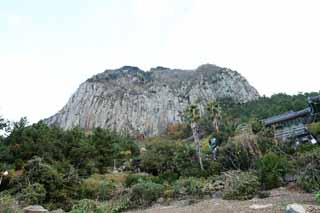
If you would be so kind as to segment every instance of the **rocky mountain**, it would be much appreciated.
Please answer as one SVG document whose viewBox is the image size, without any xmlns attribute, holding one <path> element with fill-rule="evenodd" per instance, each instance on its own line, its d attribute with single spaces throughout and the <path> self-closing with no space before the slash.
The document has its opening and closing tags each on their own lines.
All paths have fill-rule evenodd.
<svg viewBox="0 0 320 213">
<path fill-rule="evenodd" d="M 66 105 L 56 114 L 44 121 L 50 125 L 55 124 L 67 129 L 77 126 L 88 130 L 95 127 L 110 128 L 119 131 L 128 131 L 132 134 L 157 135 L 165 131 L 169 124 L 181 122 L 182 117 L 182 113 L 188 104 L 193 103 L 199 103 L 201 108 L 208 100 L 226 97 L 230 97 L 236 101 L 241 102 L 245 102 L 257 99 L 259 95 L 255 88 L 250 85 L 245 78 L 235 71 L 209 64 L 205 64 L 194 70 L 171 69 L 162 67 L 157 67 L 145 72 L 136 67 L 129 66 L 125 66 L 119 69 L 105 71 L 92 77 L 80 85 L 78 89 L 71 97 Z"/>
</svg>

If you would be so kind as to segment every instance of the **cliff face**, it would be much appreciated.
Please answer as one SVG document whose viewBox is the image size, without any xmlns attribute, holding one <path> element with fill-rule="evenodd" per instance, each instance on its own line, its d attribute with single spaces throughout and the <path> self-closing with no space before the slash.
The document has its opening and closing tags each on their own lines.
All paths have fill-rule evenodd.
<svg viewBox="0 0 320 213">
<path fill-rule="evenodd" d="M 229 69 L 219 67 L 214 65 L 207 64 L 199 67 L 195 70 L 188 70 L 170 69 L 162 67 L 153 68 L 149 71 L 145 72 L 136 67 L 125 66 L 119 69 L 113 70 L 109 70 L 94 76 L 81 84 L 77 91 L 71 97 L 66 105 L 56 114 L 44 121 L 50 125 L 55 124 L 67 129 L 77 126 L 86 129 L 90 129 L 95 127 L 110 128 L 119 131 L 128 131 L 133 134 L 158 135 L 165 131 L 168 124 L 181 122 L 182 117 L 182 113 L 188 104 L 197 102 L 202 106 L 209 100 L 226 97 L 230 97 L 239 102 L 245 102 L 257 99 L 259 95 L 257 91 L 238 73 Z"/>
</svg>

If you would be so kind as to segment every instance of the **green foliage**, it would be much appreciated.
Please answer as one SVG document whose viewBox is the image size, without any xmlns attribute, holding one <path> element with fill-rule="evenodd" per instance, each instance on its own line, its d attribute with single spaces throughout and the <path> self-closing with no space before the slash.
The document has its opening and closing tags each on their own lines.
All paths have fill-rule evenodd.
<svg viewBox="0 0 320 213">
<path fill-rule="evenodd" d="M 319 141 L 320 137 L 320 122 L 315 122 L 317 123 L 312 123 L 308 126 L 308 130 L 315 136 L 316 136 Z"/>
<path fill-rule="evenodd" d="M 199 168 L 199 164 L 198 164 L 195 150 L 194 145 L 195 144 L 183 143 L 177 143 L 176 146 L 176 151 L 174 156 L 174 160 L 172 163 L 175 167 L 175 169 L 180 176 L 190 176 L 197 177 L 208 176 L 208 173 L 210 173 L 210 170 L 207 170 L 207 168 L 203 171 Z M 203 163 L 206 165 L 206 162 Z"/>
<path fill-rule="evenodd" d="M 18 208 L 16 204 L 16 202 L 10 195 L 6 194 L 0 193 L 0 212 L 3 213 L 17 213 L 21 212 L 21 209 Z"/>
<path fill-rule="evenodd" d="M 231 171 L 226 173 L 225 174 L 225 183 L 223 195 L 223 198 L 229 200 L 245 200 L 253 198 L 258 192 L 259 190 L 260 183 L 257 176 L 250 172 Z"/>
<path fill-rule="evenodd" d="M 256 118 L 252 118 L 249 122 L 250 126 L 251 124 L 252 132 L 255 134 L 259 132 L 262 131 L 263 127 L 263 125 L 261 121 L 262 120 L 260 120 Z"/>
<path fill-rule="evenodd" d="M 92 213 L 96 212 L 97 208 L 97 203 L 93 200 L 88 199 L 84 199 L 79 201 L 72 207 L 72 211 L 69 213 Z"/>
<path fill-rule="evenodd" d="M 125 185 L 126 187 L 130 187 L 136 184 L 146 182 L 150 182 L 154 181 L 155 177 L 152 176 L 145 173 L 141 173 L 139 174 L 132 174 L 128 175 L 127 179 L 126 177 Z"/>
<path fill-rule="evenodd" d="M 129 200 L 127 196 L 122 196 L 120 199 L 111 201 L 112 202 L 103 203 L 97 208 L 96 212 L 103 213 L 105 212 L 110 213 L 117 213 L 122 212 L 130 208 L 130 204 Z"/>
<path fill-rule="evenodd" d="M 18 197 L 20 201 L 21 201 L 26 205 L 44 204 L 43 203 L 46 197 L 46 190 L 43 185 L 38 183 L 33 183 L 35 184 L 28 185 L 26 188 L 22 189 L 22 190 Z"/>
<path fill-rule="evenodd" d="M 102 172 L 106 172 L 107 166 L 113 166 L 114 159 L 117 159 L 117 164 L 121 165 L 127 160 L 139 154 L 139 149 L 137 145 L 131 137 L 124 135 L 118 135 L 114 132 L 98 128 L 93 131 L 93 133 L 90 138 L 94 143 L 96 151 L 95 156 L 97 168 Z"/>
<path fill-rule="evenodd" d="M 257 141 L 257 136 L 253 135 L 246 134 L 242 134 L 234 137 L 227 143 L 219 148 L 218 153 L 218 161 L 221 165 L 224 170 L 232 170 L 236 169 L 247 170 L 255 167 L 255 162 L 259 159 L 261 155 L 261 151 L 259 148 Z"/>
<path fill-rule="evenodd" d="M 80 187 L 80 197 L 83 198 L 97 200 L 101 200 L 101 201 L 110 199 L 112 196 L 116 188 L 115 184 L 103 178 L 103 176 L 98 175 L 94 175 L 84 180 L 83 181 Z"/>
<path fill-rule="evenodd" d="M 301 154 L 297 160 L 297 165 L 299 169 L 297 183 L 302 186 L 305 191 L 310 192 L 315 192 L 320 191 L 320 147 L 309 152 L 303 153 Z"/>
<path fill-rule="evenodd" d="M 162 173 L 158 176 L 160 184 L 161 183 L 166 183 L 164 182 L 172 183 L 178 179 L 179 179 L 179 174 L 175 172 L 170 171 L 166 171 Z M 156 182 L 155 180 L 154 182 Z"/>
<path fill-rule="evenodd" d="M 205 170 L 201 171 L 198 164 L 196 155 L 194 145 L 189 143 L 170 141 L 161 139 L 159 140 L 154 140 L 148 143 L 146 147 L 147 151 L 141 154 L 141 169 L 144 171 L 152 174 L 161 176 L 160 179 L 165 180 L 163 173 L 170 174 L 170 179 L 168 175 L 168 180 L 171 179 L 171 180 L 176 179 L 176 176 L 196 176 L 198 177 L 212 175 L 213 171 L 210 162 L 204 161 Z"/>
<path fill-rule="evenodd" d="M 316 193 L 315 198 L 319 205 L 320 203 L 320 191 Z"/>
<path fill-rule="evenodd" d="M 259 179 L 262 185 L 263 189 L 271 189 L 280 186 L 282 182 L 282 179 L 286 174 L 288 170 L 288 161 L 285 156 L 280 156 L 272 152 L 269 152 L 260 159 L 257 163 L 257 171 Z"/>
<path fill-rule="evenodd" d="M 199 122 L 200 118 L 200 112 L 198 106 L 195 104 L 191 104 L 185 109 L 184 116 L 185 120 L 189 123 L 195 122 Z"/>
<path fill-rule="evenodd" d="M 175 169 L 175 164 L 174 160 L 176 151 L 176 143 L 171 141 L 162 140 L 153 143 L 146 146 L 147 152 L 142 153 L 141 156 L 141 167 L 144 169 L 142 170 L 156 175 L 162 172 L 167 171 L 171 171 Z"/>
<path fill-rule="evenodd" d="M 143 182 L 132 186 L 130 197 L 130 201 L 131 205 L 135 207 L 138 206 L 148 206 L 153 202 L 155 201 L 163 195 L 164 187 L 163 185 L 151 182 Z"/>
<path fill-rule="evenodd" d="M 63 208 L 67 210 L 71 209 L 73 200 L 79 198 L 79 190 L 80 180 L 94 173 L 107 171 L 112 167 L 115 159 L 119 167 L 135 158 L 139 155 L 139 149 L 133 138 L 125 135 L 121 135 L 109 130 L 99 129 L 95 129 L 92 133 L 87 134 L 79 128 L 75 128 L 65 131 L 57 127 L 49 127 L 42 122 L 30 125 L 24 117 L 18 122 L 15 123 L 11 133 L 8 137 L 1 138 L 0 149 L 0 166 L 1 170 L 16 169 L 22 174 L 12 178 L 8 187 L 13 193 L 20 194 L 29 186 L 37 183 L 43 185 L 46 191 L 46 196 L 42 204 L 48 208 Z M 109 195 L 109 182 L 104 182 L 99 187 L 96 193 L 99 199 L 107 199 L 112 195 Z"/>
<path fill-rule="evenodd" d="M 239 104 L 227 98 L 219 100 L 219 102 L 225 113 L 229 117 L 235 119 L 239 121 L 239 123 L 245 123 L 254 117 L 260 120 L 265 118 L 285 112 L 292 110 L 297 111 L 307 107 L 307 98 L 311 96 L 316 96 L 320 93 L 307 93 L 295 95 L 290 96 L 282 93 L 280 93 L 271 96 L 271 97 L 262 96 L 257 100 L 249 102 L 243 104 Z"/>
<path fill-rule="evenodd" d="M 199 178 L 190 177 L 188 178 L 182 178 L 178 180 L 173 184 L 174 196 L 177 197 L 181 197 L 189 195 L 192 196 L 202 197 L 205 193 L 204 188 L 205 184 L 204 180 L 199 179 Z"/>
</svg>

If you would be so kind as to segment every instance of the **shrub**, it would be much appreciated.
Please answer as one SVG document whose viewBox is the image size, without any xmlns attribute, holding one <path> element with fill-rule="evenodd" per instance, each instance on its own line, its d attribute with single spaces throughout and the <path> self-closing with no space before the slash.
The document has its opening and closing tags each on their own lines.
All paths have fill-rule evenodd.
<svg viewBox="0 0 320 213">
<path fill-rule="evenodd" d="M 15 201 L 10 195 L 0 193 L 0 212 L 3 213 L 18 213 L 22 211 L 19 209 L 18 208 Z"/>
<path fill-rule="evenodd" d="M 155 201 L 162 196 L 164 190 L 164 186 L 163 185 L 151 182 L 144 182 L 136 184 L 132 187 L 130 195 L 130 201 L 131 205 L 135 207 L 138 206 L 147 206 L 151 204 L 151 203 Z"/>
<path fill-rule="evenodd" d="M 223 194 L 223 198 L 229 200 L 245 200 L 253 198 L 257 193 L 259 190 L 259 186 L 260 184 L 257 176 L 250 172 L 232 171 L 225 173 L 225 184 Z"/>
<path fill-rule="evenodd" d="M 125 186 L 127 187 L 131 187 L 133 185 L 144 182 L 156 182 L 156 180 L 157 178 L 153 176 L 149 175 L 146 173 L 140 173 L 138 174 L 132 174 L 128 175 L 125 182 Z"/>
<path fill-rule="evenodd" d="M 160 174 L 159 174 L 158 178 L 159 176 L 159 182 L 162 183 L 167 182 L 171 183 L 179 179 L 179 174 L 175 173 L 176 172 L 166 171 L 168 172 L 164 172 Z"/>
<path fill-rule="evenodd" d="M 93 200 L 88 199 L 84 199 L 79 201 L 72 207 L 72 209 L 71 213 L 92 213 L 96 211 L 97 209 L 97 203 Z"/>
<path fill-rule="evenodd" d="M 28 185 L 26 188 L 22 189 L 22 190 L 18 197 L 19 197 L 19 200 L 23 202 L 26 205 L 42 204 L 44 201 L 46 197 L 46 191 L 43 185 L 38 183 L 33 183 L 35 184 Z"/>
<path fill-rule="evenodd" d="M 320 191 L 320 147 L 309 152 L 304 153 L 299 156 L 297 162 L 299 169 L 297 181 L 299 185 L 303 187 L 303 189 L 307 191 L 308 192 L 313 192 Z"/>
<path fill-rule="evenodd" d="M 180 176 L 184 176 L 188 177 L 192 176 L 195 177 L 199 177 L 206 176 L 206 171 L 202 171 L 199 166 L 199 164 L 197 160 L 195 149 L 193 144 L 185 143 L 177 143 L 175 156 L 174 157 L 174 164 L 176 168 L 177 172 Z M 206 162 L 203 162 L 205 166 Z"/>
<path fill-rule="evenodd" d="M 112 182 L 104 179 L 103 176 L 95 175 L 93 175 L 82 182 L 80 189 L 81 198 L 85 198 L 103 200 L 107 200 L 111 198 L 116 188 L 115 184 Z"/>
<path fill-rule="evenodd" d="M 174 162 L 174 159 L 176 151 L 176 146 L 175 142 L 171 141 L 163 140 L 159 140 L 161 141 L 155 141 L 146 147 L 147 151 L 142 153 L 141 158 L 141 167 L 143 171 L 157 175 L 162 172 L 171 170 L 171 171 L 175 169 L 176 166 Z"/>
<path fill-rule="evenodd" d="M 282 179 L 280 178 L 284 177 L 287 172 L 288 168 L 288 162 L 286 158 L 275 154 L 276 153 L 270 152 L 269 152 L 260 159 L 257 163 L 257 170 L 259 179 L 262 185 L 263 189 L 271 189 L 280 186 Z"/>
<path fill-rule="evenodd" d="M 315 122 L 317 123 L 313 123 L 308 126 L 309 131 L 314 135 L 317 136 L 317 139 L 320 135 L 320 122 Z"/>
<path fill-rule="evenodd" d="M 315 197 L 316 201 L 320 204 L 320 191 L 317 193 L 316 193 Z"/>
<path fill-rule="evenodd" d="M 255 161 L 260 158 L 261 154 L 257 141 L 257 136 L 249 134 L 242 134 L 237 136 L 236 136 L 226 143 L 226 145 L 222 146 L 218 149 L 218 161 L 221 165 L 224 171 L 235 169 L 247 170 L 255 166 Z"/>
<path fill-rule="evenodd" d="M 105 213 L 103 212 L 112 213 L 118 213 L 126 210 L 130 208 L 130 205 L 129 200 L 127 196 L 124 196 L 117 200 L 113 200 L 112 202 L 103 203 L 99 206 L 98 207 L 96 211 L 98 213 Z"/>
<path fill-rule="evenodd" d="M 188 195 L 202 197 L 204 194 L 204 190 L 205 182 L 202 180 L 198 178 L 192 177 L 188 177 L 190 178 L 182 178 L 176 181 L 173 186 L 174 196 L 177 197 L 182 197 Z"/>
<path fill-rule="evenodd" d="M 263 129 L 264 125 L 263 125 L 262 121 L 261 121 L 258 119 L 254 117 L 255 118 L 252 118 L 249 122 L 252 130 L 255 134 L 259 132 Z"/>
<path fill-rule="evenodd" d="M 29 183 L 27 182 L 34 183 L 38 183 L 42 184 L 47 192 L 47 199 L 51 199 L 57 201 L 55 200 L 59 198 L 59 190 L 62 189 L 63 183 L 62 175 L 58 173 L 56 169 L 52 166 L 43 162 L 43 158 L 35 157 L 30 160 L 29 160 L 25 166 L 25 171 L 24 182 Z"/>
</svg>

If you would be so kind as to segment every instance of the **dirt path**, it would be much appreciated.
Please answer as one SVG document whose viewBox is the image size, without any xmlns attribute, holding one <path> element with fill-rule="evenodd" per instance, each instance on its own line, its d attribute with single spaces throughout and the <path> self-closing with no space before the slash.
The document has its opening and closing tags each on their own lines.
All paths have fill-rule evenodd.
<svg viewBox="0 0 320 213">
<path fill-rule="evenodd" d="M 187 202 L 178 201 L 168 206 L 159 205 L 149 209 L 132 211 L 129 213 L 136 213 L 140 212 L 145 213 L 207 213 L 231 213 L 235 212 L 239 213 L 256 212 L 284 213 L 287 205 L 293 203 L 298 203 L 304 205 L 308 212 L 313 213 L 320 213 L 320 208 L 315 206 L 316 204 L 313 195 L 290 190 L 283 188 L 279 188 L 281 189 L 272 190 L 270 197 L 263 199 L 259 199 L 255 198 L 251 200 L 245 201 L 228 201 L 220 199 L 213 199 L 201 201 L 195 204 L 186 206 L 185 203 Z M 252 205 L 257 205 L 255 210 Z M 263 206 L 264 204 L 264 208 L 256 209 L 258 208 Z"/>
</svg>

